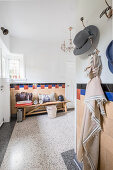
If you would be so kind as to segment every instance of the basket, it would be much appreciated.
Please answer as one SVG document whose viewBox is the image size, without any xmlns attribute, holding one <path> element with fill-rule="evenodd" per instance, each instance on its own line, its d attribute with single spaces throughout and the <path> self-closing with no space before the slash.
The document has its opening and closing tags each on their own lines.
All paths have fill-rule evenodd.
<svg viewBox="0 0 113 170">
<path fill-rule="evenodd" d="M 49 118 L 55 118 L 56 117 L 57 109 L 56 105 L 50 105 L 52 106 L 47 106 L 46 108 L 48 115 Z"/>
</svg>

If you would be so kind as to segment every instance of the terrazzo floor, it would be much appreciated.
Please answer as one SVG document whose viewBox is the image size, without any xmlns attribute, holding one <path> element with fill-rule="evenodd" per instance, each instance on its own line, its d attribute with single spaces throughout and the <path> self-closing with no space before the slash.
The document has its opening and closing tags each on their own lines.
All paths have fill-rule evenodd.
<svg viewBox="0 0 113 170">
<path fill-rule="evenodd" d="M 11 137 L 1 166 L 0 170 L 67 170 L 66 166 L 62 158 L 61 153 L 70 150 L 74 148 L 74 135 L 75 131 L 74 124 L 75 124 L 74 120 L 74 111 L 69 111 L 65 114 L 64 112 L 60 112 L 56 115 L 59 115 L 54 119 L 49 119 L 47 115 L 40 115 L 36 116 L 28 117 L 24 121 L 20 123 L 16 123 Z"/>
</svg>

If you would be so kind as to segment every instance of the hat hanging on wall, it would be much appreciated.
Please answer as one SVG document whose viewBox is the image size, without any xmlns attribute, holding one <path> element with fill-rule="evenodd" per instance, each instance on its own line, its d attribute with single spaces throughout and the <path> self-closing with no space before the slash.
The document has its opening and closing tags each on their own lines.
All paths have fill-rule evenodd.
<svg viewBox="0 0 113 170">
<path fill-rule="evenodd" d="M 98 36 L 99 31 L 97 27 L 93 25 L 92 25 L 85 27 L 83 21 L 84 18 L 82 16 L 81 20 L 83 24 L 83 25 L 85 28 L 81 31 L 77 33 L 73 41 L 74 45 L 75 43 L 75 48 L 73 52 L 75 56 L 76 55 L 80 55 L 86 52 L 91 48 L 93 44 L 96 40 Z"/>
<path fill-rule="evenodd" d="M 108 66 L 112 74 L 113 72 L 113 39 L 108 46 L 106 50 L 106 55 L 108 59 Z"/>
</svg>

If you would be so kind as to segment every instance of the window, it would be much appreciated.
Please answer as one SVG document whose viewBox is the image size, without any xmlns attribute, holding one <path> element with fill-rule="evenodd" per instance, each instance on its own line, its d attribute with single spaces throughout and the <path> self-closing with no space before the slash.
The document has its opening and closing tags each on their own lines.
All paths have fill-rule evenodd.
<svg viewBox="0 0 113 170">
<path fill-rule="evenodd" d="M 10 79 L 20 79 L 20 60 L 16 59 L 9 59 L 9 75 Z"/>
<path fill-rule="evenodd" d="M 8 57 L 8 66 L 9 74 L 9 78 L 15 80 L 20 80 L 25 78 L 24 67 L 23 55 L 14 55 L 14 54 Z"/>
</svg>

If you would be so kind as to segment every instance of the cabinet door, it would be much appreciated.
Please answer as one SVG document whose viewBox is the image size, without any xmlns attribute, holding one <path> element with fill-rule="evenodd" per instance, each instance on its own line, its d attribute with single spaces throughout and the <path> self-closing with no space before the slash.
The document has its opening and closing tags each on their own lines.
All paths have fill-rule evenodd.
<svg viewBox="0 0 113 170">
<path fill-rule="evenodd" d="M 2 98 L 3 104 L 2 102 L 3 114 L 4 122 L 10 122 L 10 85 L 8 79 L 4 79 L 3 77 L 2 82 L 2 88 L 3 86 L 2 91 Z"/>
<path fill-rule="evenodd" d="M 0 126 L 2 125 L 3 121 L 3 114 L 2 101 L 2 82 L 1 81 L 2 81 L 0 77 Z"/>
<path fill-rule="evenodd" d="M 2 49 L 0 47 L 0 79 L 2 76 Z"/>
<path fill-rule="evenodd" d="M 66 85 L 66 90 L 65 88 L 66 92 L 66 99 L 70 101 L 72 101 L 67 104 L 68 109 L 69 108 L 74 108 L 75 106 L 75 63 L 71 62 L 66 62 L 65 65 L 65 71 Z"/>
<path fill-rule="evenodd" d="M 66 94 L 66 99 L 70 101 L 67 105 L 68 108 L 75 108 L 75 93 L 74 86 L 73 82 L 66 82 L 66 90 L 65 94 L 66 92 L 65 96 Z"/>
<path fill-rule="evenodd" d="M 3 115 L 2 102 L 2 81 L 1 77 L 2 71 L 1 72 L 2 68 L 2 62 L 1 64 L 2 58 L 2 54 L 1 56 L 2 52 L 0 48 L 0 127 L 2 125 L 3 121 Z"/>
</svg>

